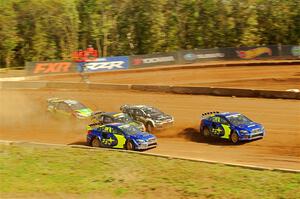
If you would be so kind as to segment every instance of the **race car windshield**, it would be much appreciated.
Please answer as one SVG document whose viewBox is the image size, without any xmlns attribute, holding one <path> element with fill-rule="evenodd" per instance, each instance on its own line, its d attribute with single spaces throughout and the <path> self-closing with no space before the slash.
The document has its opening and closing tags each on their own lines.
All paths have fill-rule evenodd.
<svg viewBox="0 0 300 199">
<path fill-rule="evenodd" d="M 236 126 L 238 126 L 244 124 L 248 124 L 252 122 L 252 121 L 245 116 L 240 114 L 234 114 L 236 115 L 231 115 L 226 117 L 229 121 L 231 123 Z"/>
<path fill-rule="evenodd" d="M 145 113 L 149 115 L 154 115 L 161 114 L 163 113 L 159 110 L 154 108 L 145 108 L 143 109 Z"/>
<path fill-rule="evenodd" d="M 70 104 L 71 109 L 74 110 L 86 109 L 87 107 L 82 104 L 78 102 L 79 103 L 76 103 Z"/>
<path fill-rule="evenodd" d="M 115 122 L 126 123 L 132 122 L 133 121 L 131 117 L 127 114 L 119 114 L 121 115 L 117 115 L 115 118 Z"/>
<path fill-rule="evenodd" d="M 124 132 L 129 135 L 134 135 L 140 132 L 141 131 L 137 128 L 133 126 L 129 125 L 122 125 L 124 126 L 119 126 L 120 129 Z"/>
</svg>

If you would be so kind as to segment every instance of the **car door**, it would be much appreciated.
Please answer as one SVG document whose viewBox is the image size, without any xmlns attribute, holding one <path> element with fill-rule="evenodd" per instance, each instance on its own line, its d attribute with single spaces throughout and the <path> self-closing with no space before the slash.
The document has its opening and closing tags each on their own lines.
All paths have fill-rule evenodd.
<svg viewBox="0 0 300 199">
<path fill-rule="evenodd" d="M 113 138 L 112 139 L 117 141 L 113 142 L 112 143 L 112 147 L 115 148 L 124 148 L 126 142 L 126 138 L 124 134 L 121 130 L 116 127 L 112 127 Z"/>
<path fill-rule="evenodd" d="M 220 137 L 223 138 L 229 139 L 231 131 L 231 128 L 229 123 L 226 119 L 221 117 L 221 118 L 220 122 L 222 127 L 224 131 L 224 134 Z"/>
<path fill-rule="evenodd" d="M 61 115 L 64 116 L 68 117 L 72 115 L 72 112 L 70 108 L 66 103 L 62 102 L 60 102 L 56 108 L 56 112 Z"/>
<path fill-rule="evenodd" d="M 113 128 L 109 126 L 103 126 L 105 127 L 101 127 L 101 131 L 102 133 L 101 138 L 100 142 L 101 140 L 101 146 L 107 148 L 111 148 L 116 145 L 117 141 L 117 139 L 114 135 L 113 132 Z"/>
<path fill-rule="evenodd" d="M 138 109 L 136 109 L 134 110 L 135 120 L 145 123 L 146 121 L 145 115 L 144 112 Z"/>
<path fill-rule="evenodd" d="M 209 128 L 209 130 L 212 136 L 219 137 L 220 137 L 224 136 L 225 132 L 221 122 L 222 121 L 221 117 L 217 116 L 213 116 L 211 119 L 211 124 Z"/>
</svg>

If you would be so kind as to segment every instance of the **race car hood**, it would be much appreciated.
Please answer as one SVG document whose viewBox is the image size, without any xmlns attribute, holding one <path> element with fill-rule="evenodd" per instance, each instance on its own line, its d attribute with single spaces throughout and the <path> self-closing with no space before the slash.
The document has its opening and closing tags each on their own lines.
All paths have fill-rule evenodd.
<svg viewBox="0 0 300 199">
<path fill-rule="evenodd" d="M 241 130 L 246 130 L 250 132 L 251 132 L 255 129 L 262 129 L 263 127 L 262 125 L 254 122 L 252 122 L 248 124 L 242 124 L 237 127 Z"/>
<path fill-rule="evenodd" d="M 155 136 L 146 132 L 141 132 L 137 133 L 133 135 L 130 136 L 134 139 L 138 139 L 146 141 L 151 138 L 155 138 Z"/>
<path fill-rule="evenodd" d="M 146 130 L 145 129 L 144 125 L 143 124 L 143 123 L 138 122 L 134 121 L 132 122 L 127 123 L 129 124 L 136 127 L 142 131 Z"/>
<path fill-rule="evenodd" d="M 92 111 L 91 109 L 87 108 L 85 109 L 75 110 L 75 112 L 80 114 L 82 116 L 87 117 L 91 116 L 93 112 Z"/>
</svg>

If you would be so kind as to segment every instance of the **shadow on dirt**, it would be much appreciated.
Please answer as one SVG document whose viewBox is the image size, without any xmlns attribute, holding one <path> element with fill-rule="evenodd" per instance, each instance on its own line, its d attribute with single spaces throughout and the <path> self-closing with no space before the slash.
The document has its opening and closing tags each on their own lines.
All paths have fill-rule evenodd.
<svg viewBox="0 0 300 199">
<path fill-rule="evenodd" d="M 187 140 L 200 143 L 205 143 L 213 145 L 233 146 L 246 144 L 244 143 L 246 142 L 241 142 L 237 144 L 232 144 L 229 140 L 217 138 L 206 138 L 202 137 L 200 133 L 197 129 L 193 128 L 187 128 L 178 133 L 178 136 Z"/>
<path fill-rule="evenodd" d="M 78 142 L 73 142 L 68 144 L 68 145 L 72 145 L 85 146 L 90 146 L 88 145 L 87 144 L 87 143 L 83 141 L 76 141 Z M 148 149 L 144 149 L 136 150 L 137 151 L 142 152 L 151 150 L 152 148 Z M 122 150 L 126 151 L 126 149 L 119 149 L 117 150 Z"/>
<path fill-rule="evenodd" d="M 82 141 L 76 141 L 78 142 L 74 142 L 67 144 L 70 145 L 77 145 L 88 146 L 86 142 Z"/>
</svg>

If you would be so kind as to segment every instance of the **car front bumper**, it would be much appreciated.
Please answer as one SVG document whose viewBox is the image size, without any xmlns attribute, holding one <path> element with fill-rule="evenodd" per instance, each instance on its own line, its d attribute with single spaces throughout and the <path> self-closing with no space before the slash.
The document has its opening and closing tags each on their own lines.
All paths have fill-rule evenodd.
<svg viewBox="0 0 300 199">
<path fill-rule="evenodd" d="M 152 141 L 140 143 L 137 144 L 135 148 L 138 150 L 143 150 L 157 147 L 157 141 L 155 140 Z"/>
<path fill-rule="evenodd" d="M 240 136 L 239 135 L 239 140 L 253 140 L 263 138 L 265 134 L 264 132 L 258 132 L 260 133 L 250 134 L 244 134 Z"/>
<path fill-rule="evenodd" d="M 155 123 L 155 127 L 153 128 L 160 129 L 165 129 L 171 127 L 174 123 L 174 121 L 169 121 L 167 122 Z"/>
</svg>

